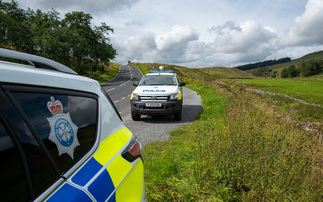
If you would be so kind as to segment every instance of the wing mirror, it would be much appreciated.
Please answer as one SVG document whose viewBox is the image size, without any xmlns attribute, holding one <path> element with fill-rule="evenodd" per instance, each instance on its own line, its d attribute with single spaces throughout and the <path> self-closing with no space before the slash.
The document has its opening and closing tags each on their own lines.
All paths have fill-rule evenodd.
<svg viewBox="0 0 323 202">
<path fill-rule="evenodd" d="M 133 86 L 138 86 L 139 82 L 133 82 Z"/>
</svg>

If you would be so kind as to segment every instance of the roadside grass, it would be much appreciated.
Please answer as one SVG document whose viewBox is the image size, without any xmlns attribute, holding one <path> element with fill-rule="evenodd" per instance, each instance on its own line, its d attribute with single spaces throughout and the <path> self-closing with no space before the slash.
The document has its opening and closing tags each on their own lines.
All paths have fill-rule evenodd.
<svg viewBox="0 0 323 202">
<path fill-rule="evenodd" d="M 319 126 L 318 131 L 308 132 L 302 127 L 298 127 L 288 119 L 276 116 L 284 106 L 284 101 L 271 96 L 261 95 L 246 91 L 241 83 L 236 81 L 223 81 L 222 88 L 217 87 L 216 82 L 204 82 L 186 78 L 187 86 L 201 94 L 203 110 L 198 119 L 191 124 L 172 132 L 170 140 L 163 142 L 156 142 L 145 146 L 145 176 L 147 197 L 149 201 L 318 201 L 322 200 L 322 182 L 323 172 L 322 138 L 318 135 L 323 133 L 322 126 Z M 308 107 L 316 110 L 313 106 Z M 322 123 L 322 119 L 318 120 Z"/>
<path fill-rule="evenodd" d="M 100 83 L 102 83 L 108 81 L 112 79 L 118 74 L 121 64 L 113 63 L 112 63 L 107 66 L 108 65 L 104 65 L 104 70 L 96 70 L 98 71 L 91 73 L 93 74 L 88 75 L 88 77 L 96 80 Z"/>
<path fill-rule="evenodd" d="M 252 88 L 254 87 L 266 91 L 275 93 L 279 93 L 286 94 L 292 97 L 300 99 L 309 103 L 314 103 L 323 106 L 323 77 L 312 77 L 310 78 L 304 78 L 282 79 L 242 79 L 241 81 L 246 84 L 246 87 Z M 273 87 L 266 87 L 270 85 Z"/>
<path fill-rule="evenodd" d="M 143 75 L 144 75 L 148 73 L 149 73 L 149 69 L 153 69 L 151 68 L 148 69 L 148 65 L 146 64 L 135 63 L 131 63 L 127 65 L 131 66 L 135 66 L 139 68 Z"/>
</svg>

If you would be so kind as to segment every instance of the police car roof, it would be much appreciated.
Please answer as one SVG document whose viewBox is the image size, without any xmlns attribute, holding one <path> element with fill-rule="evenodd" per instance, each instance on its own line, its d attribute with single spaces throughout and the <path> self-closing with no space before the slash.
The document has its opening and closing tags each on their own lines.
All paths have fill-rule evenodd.
<svg viewBox="0 0 323 202">
<path fill-rule="evenodd" d="M 97 81 L 82 76 L 60 72 L 61 71 L 55 71 L 46 69 L 42 69 L 36 68 L 32 66 L 14 63 L 2 61 L 0 61 L 0 82 L 4 83 L 8 83 L 19 84 L 40 86 L 60 88 L 64 89 L 68 85 L 68 89 L 72 89 L 80 91 L 91 92 L 97 94 L 100 86 Z M 97 92 L 92 92 L 97 89 Z M 94 86 L 98 86 L 95 89 Z"/>
<path fill-rule="evenodd" d="M 77 75 L 77 73 L 71 69 L 55 61 L 42 57 L 26 53 L 24 53 L 7 49 L 1 48 L 0 49 L 0 55 L 1 57 L 15 59 L 23 61 L 27 61 L 35 67 L 37 68 L 44 69 L 49 69 L 57 71 L 66 73 L 73 74 Z"/>
</svg>

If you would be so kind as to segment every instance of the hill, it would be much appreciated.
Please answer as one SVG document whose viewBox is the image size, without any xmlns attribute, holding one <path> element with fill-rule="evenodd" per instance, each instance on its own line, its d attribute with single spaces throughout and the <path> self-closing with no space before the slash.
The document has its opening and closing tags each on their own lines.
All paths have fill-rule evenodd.
<svg viewBox="0 0 323 202">
<path fill-rule="evenodd" d="M 268 66 L 266 66 L 274 71 L 275 70 L 280 73 L 283 68 L 287 68 L 292 65 L 293 65 L 297 66 L 303 62 L 311 60 L 323 60 L 323 51 L 319 51 L 317 52 L 311 53 L 304 56 L 300 58 L 292 60 L 289 62 L 279 64 Z M 256 71 L 261 68 L 256 68 L 258 69 L 246 70 L 246 72 L 251 73 L 257 72 Z"/>
<path fill-rule="evenodd" d="M 132 63 L 128 65 L 131 65 L 136 66 L 141 69 L 141 70 L 144 74 L 148 73 L 149 70 L 158 69 L 160 65 L 161 66 L 164 66 L 165 69 L 174 69 L 175 73 L 182 79 L 188 78 L 193 79 L 211 80 L 218 79 L 244 78 L 255 78 L 253 75 L 241 70 L 233 68 L 223 67 L 217 67 L 195 68 L 188 68 L 180 66 L 164 64 L 154 63 Z"/>
<path fill-rule="evenodd" d="M 235 67 L 235 68 L 246 71 L 247 70 L 255 69 L 263 67 L 265 67 L 273 65 L 280 64 L 288 62 L 292 61 L 291 60 L 291 58 L 287 57 L 286 58 L 282 58 L 277 60 L 269 60 L 261 62 L 253 63 L 240 66 Z"/>
<path fill-rule="evenodd" d="M 253 75 L 241 70 L 235 68 L 223 67 L 207 67 L 205 68 L 199 68 L 199 70 L 210 75 L 211 75 L 217 79 L 238 79 L 242 78 L 246 79 L 249 78 L 256 78 Z"/>
</svg>

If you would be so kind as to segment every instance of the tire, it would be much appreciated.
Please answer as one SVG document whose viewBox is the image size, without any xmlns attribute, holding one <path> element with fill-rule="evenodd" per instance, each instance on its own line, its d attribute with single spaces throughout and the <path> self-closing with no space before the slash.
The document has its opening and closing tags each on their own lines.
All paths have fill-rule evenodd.
<svg viewBox="0 0 323 202">
<path fill-rule="evenodd" d="M 181 109 L 175 113 L 174 116 L 174 120 L 179 121 L 181 121 L 182 117 L 182 109 Z"/>
<path fill-rule="evenodd" d="M 139 121 L 141 116 L 138 114 L 134 112 L 136 111 L 131 110 L 131 116 L 134 122 L 135 121 Z"/>
</svg>

